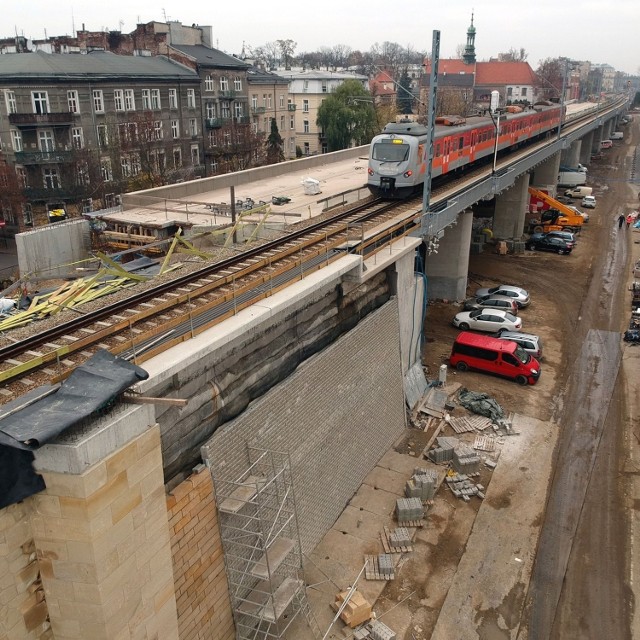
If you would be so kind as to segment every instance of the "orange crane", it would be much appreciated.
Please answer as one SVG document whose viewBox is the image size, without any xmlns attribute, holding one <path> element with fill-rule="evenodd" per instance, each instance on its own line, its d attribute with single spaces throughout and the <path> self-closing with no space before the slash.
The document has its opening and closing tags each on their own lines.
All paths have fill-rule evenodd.
<svg viewBox="0 0 640 640">
<path fill-rule="evenodd" d="M 540 219 L 530 220 L 529 227 L 530 232 L 543 232 L 557 230 L 580 231 L 584 222 L 583 217 L 572 208 L 558 201 L 545 192 L 530 186 L 528 189 L 530 195 L 544 202 L 550 206 L 550 209 L 541 211 Z"/>
</svg>

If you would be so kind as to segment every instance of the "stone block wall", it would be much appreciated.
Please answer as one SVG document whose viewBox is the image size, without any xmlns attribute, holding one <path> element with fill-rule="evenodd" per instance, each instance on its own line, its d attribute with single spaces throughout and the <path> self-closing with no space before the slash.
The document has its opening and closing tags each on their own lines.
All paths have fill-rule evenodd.
<svg viewBox="0 0 640 640">
<path fill-rule="evenodd" d="M 179 634 L 180 640 L 234 640 L 235 633 L 219 530 L 217 513 L 211 475 L 204 465 L 198 465 L 192 475 L 172 490 L 167 497 L 167 508 L 169 519 Z"/>
<path fill-rule="evenodd" d="M 79 474 L 41 471 L 48 489 L 33 497 L 35 509 L 31 522 L 53 634 L 56 640 L 122 640 L 132 638 L 178 639 L 178 631 L 159 428 L 154 425 Z"/>
<path fill-rule="evenodd" d="M 37 558 L 30 521 L 30 513 L 33 507 L 32 499 L 0 509 L 0 640 L 46 640 L 53 637 L 48 616 L 48 611 L 40 578 L 40 568 Z"/>
</svg>

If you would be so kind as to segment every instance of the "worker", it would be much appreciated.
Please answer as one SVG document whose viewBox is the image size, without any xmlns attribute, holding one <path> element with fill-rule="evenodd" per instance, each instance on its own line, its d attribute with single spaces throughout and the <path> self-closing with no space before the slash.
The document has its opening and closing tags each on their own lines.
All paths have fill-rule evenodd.
<svg viewBox="0 0 640 640">
<path fill-rule="evenodd" d="M 621 213 L 618 219 L 618 225 L 619 229 L 622 228 L 623 225 L 625 221 L 625 216 L 622 214 Z"/>
<path fill-rule="evenodd" d="M 629 228 L 630 224 L 633 222 L 634 218 L 632 214 L 631 213 L 627 215 L 626 220 L 627 228 Z"/>
</svg>

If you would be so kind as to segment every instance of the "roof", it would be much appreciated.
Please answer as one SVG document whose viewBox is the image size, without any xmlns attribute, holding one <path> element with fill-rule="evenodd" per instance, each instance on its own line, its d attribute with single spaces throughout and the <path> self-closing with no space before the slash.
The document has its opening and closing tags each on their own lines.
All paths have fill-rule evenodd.
<svg viewBox="0 0 640 640">
<path fill-rule="evenodd" d="M 476 85 L 536 85 L 536 78 L 535 74 L 527 62 L 510 62 L 493 61 L 489 62 L 480 62 L 476 64 Z"/>
<path fill-rule="evenodd" d="M 288 80 L 274 73 L 266 71 L 252 65 L 247 71 L 247 79 L 250 84 L 262 84 L 266 85 L 283 84 L 288 84 Z"/>
<path fill-rule="evenodd" d="M 289 70 L 281 75 L 289 80 L 305 79 L 324 80 L 334 79 L 339 80 L 355 79 L 362 81 L 367 80 L 367 76 L 359 74 L 347 72 L 340 72 L 320 70 L 311 70 L 297 71 Z"/>
<path fill-rule="evenodd" d="M 476 64 L 465 64 L 462 59 L 440 59 L 438 66 L 438 75 L 439 77 L 445 74 L 473 74 L 476 70 Z M 431 61 L 429 60 L 425 65 L 425 73 L 429 74 L 431 71 Z"/>
<path fill-rule="evenodd" d="M 250 68 L 249 64 L 241 60 L 216 49 L 210 48 L 203 45 L 172 45 L 172 48 L 182 52 L 195 60 L 198 65 L 208 67 L 228 68 L 240 70 L 244 70 Z"/>
<path fill-rule="evenodd" d="M 162 56 L 123 56 L 103 51 L 97 51 L 84 54 L 52 54 L 40 51 L 33 53 L 25 53 L 0 55 L 0 78 L 49 78 L 82 79 L 136 77 L 142 79 L 193 79 L 199 81 L 197 74 L 191 70 Z"/>
</svg>

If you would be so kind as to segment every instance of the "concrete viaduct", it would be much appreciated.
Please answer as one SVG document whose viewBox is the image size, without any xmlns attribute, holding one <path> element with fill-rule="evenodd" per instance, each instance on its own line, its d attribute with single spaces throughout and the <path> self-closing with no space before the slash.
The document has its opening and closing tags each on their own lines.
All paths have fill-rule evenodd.
<svg viewBox="0 0 640 640">
<path fill-rule="evenodd" d="M 143 365 L 151 375 L 135 389 L 146 396 L 187 399 L 187 405 L 118 405 L 106 415 L 36 451 L 35 465 L 45 479 L 47 490 L 0 512 L 0 528 L 8 537 L 0 558 L 27 558 L 13 574 L 12 606 L 49 621 L 53 638 L 155 638 L 248 638 L 252 617 L 277 629 L 282 611 L 275 598 L 295 613 L 308 613 L 301 573 L 302 557 L 319 543 L 367 474 L 404 431 L 407 405 L 413 406 L 427 388 L 419 357 L 425 297 L 459 299 L 465 296 L 472 224 L 471 204 L 495 194 L 494 236 L 514 242 L 523 236 L 528 184 L 555 185 L 560 164 L 588 163 L 591 154 L 612 131 L 625 103 L 514 161 L 470 187 L 442 199 L 425 221 L 425 235 L 440 248 L 426 258 L 426 278 L 414 272 L 415 252 L 425 242 L 422 237 L 400 239 L 370 259 L 348 254 L 299 282 Z M 273 541 L 280 555 L 267 561 L 266 604 L 245 604 L 261 573 L 246 563 L 265 556 Z M 12 624 L 26 626 L 22 638 L 40 637 L 21 618 Z M 32 598 L 38 579 L 44 594 L 40 601 Z M 238 543 L 237 531 L 247 536 L 244 545 Z M 245 520 L 247 509 L 261 516 Z M 25 580 L 26 566 L 37 579 Z M 191 183 L 174 187 L 183 192 Z"/>
</svg>

